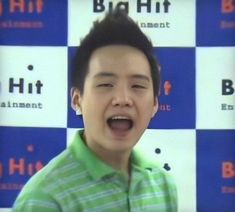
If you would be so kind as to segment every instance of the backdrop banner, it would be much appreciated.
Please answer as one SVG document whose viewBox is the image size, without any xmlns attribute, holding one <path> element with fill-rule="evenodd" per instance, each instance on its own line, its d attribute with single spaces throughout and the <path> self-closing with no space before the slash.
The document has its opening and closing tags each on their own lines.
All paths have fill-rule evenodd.
<svg viewBox="0 0 235 212">
<path fill-rule="evenodd" d="M 143 135 L 135 148 L 140 151 L 174 177 L 178 188 L 179 206 L 179 212 L 198 212 L 217 211 L 230 212 L 235 211 L 235 0 L 131 0 L 90 0 L 86 1 L 70 0 L 57 1 L 53 0 L 0 0 L 0 211 L 9 212 L 16 197 L 28 179 L 68 146 L 73 136 L 78 129 L 83 128 L 82 117 L 75 114 L 70 105 L 70 83 L 71 61 L 81 40 L 88 32 L 94 21 L 101 18 L 109 11 L 113 10 L 117 6 L 124 8 L 151 40 L 154 46 L 154 52 L 160 61 L 162 78 L 161 86 L 159 111 L 151 121 L 148 128 Z"/>
</svg>

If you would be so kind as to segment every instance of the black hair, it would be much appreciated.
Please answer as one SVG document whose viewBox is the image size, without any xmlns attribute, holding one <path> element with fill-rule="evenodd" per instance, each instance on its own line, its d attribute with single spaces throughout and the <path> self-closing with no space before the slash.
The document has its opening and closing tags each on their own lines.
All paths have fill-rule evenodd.
<svg viewBox="0 0 235 212">
<path fill-rule="evenodd" d="M 160 76 L 157 59 L 155 57 L 153 51 L 153 47 L 151 41 L 147 37 L 140 29 L 136 23 L 131 19 L 125 11 L 117 7 L 113 12 L 108 13 L 103 20 L 94 22 L 94 24 L 90 31 L 87 35 L 81 42 L 80 46 L 77 51 L 74 58 L 73 64 L 72 77 L 71 75 L 72 82 L 72 86 L 76 87 L 80 90 L 81 94 L 83 94 L 85 78 L 86 78 L 88 71 L 88 66 L 91 55 L 97 48 L 109 45 L 117 44 L 124 45 L 128 45 L 136 48 L 145 54 L 147 58 L 151 68 L 151 75 L 153 83 L 154 96 L 157 97 L 159 93 Z"/>
</svg>

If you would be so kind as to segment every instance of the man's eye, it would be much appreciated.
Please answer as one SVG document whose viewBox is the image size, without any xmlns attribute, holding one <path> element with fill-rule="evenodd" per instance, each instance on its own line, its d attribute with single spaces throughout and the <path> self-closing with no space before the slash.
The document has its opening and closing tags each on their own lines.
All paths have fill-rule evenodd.
<svg viewBox="0 0 235 212">
<path fill-rule="evenodd" d="M 113 85 L 109 83 L 104 83 L 97 85 L 97 87 L 113 87 Z"/>
<path fill-rule="evenodd" d="M 146 89 L 146 87 L 142 85 L 136 84 L 135 84 L 131 87 L 133 88 L 142 89 Z"/>
</svg>

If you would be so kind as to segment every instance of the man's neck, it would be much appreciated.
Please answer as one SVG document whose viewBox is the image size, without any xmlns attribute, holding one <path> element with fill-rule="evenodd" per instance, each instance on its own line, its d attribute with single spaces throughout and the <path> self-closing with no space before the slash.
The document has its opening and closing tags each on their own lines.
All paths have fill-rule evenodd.
<svg viewBox="0 0 235 212">
<path fill-rule="evenodd" d="M 104 161 L 104 162 L 111 166 L 115 169 L 127 175 L 129 175 L 130 169 L 130 161 L 129 163 L 130 154 L 128 153 L 120 153 L 106 152 L 106 154 L 97 155 Z"/>
<path fill-rule="evenodd" d="M 94 152 L 97 156 L 99 158 L 107 164 L 109 165 L 116 170 L 120 171 L 121 172 L 126 176 L 129 178 L 130 176 L 130 157 L 131 151 L 124 151 L 126 152 L 121 151 L 117 152 L 112 151 L 108 151 L 100 146 L 98 145 L 93 145 L 88 142 L 87 141 L 85 136 L 83 134 L 83 138 L 86 144 L 90 150 Z"/>
</svg>

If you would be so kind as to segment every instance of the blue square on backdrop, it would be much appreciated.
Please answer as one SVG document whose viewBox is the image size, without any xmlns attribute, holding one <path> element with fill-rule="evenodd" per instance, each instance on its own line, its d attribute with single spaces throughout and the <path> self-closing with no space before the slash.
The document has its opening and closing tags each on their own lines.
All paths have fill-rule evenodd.
<svg viewBox="0 0 235 212">
<path fill-rule="evenodd" d="M 196 17 L 197 17 L 196 24 L 196 28 L 197 46 L 235 46 L 235 5 L 233 0 L 229 1 L 225 0 L 197 0 L 196 3 L 197 8 Z"/>
<path fill-rule="evenodd" d="M 39 0 L 35 1 L 27 0 L 22 1 L 1 1 L 0 20 L 0 45 L 27 45 L 34 46 L 32 45 L 50 46 L 67 46 L 67 21 L 68 17 L 67 10 L 67 0 L 61 1 L 51 1 Z"/>
<path fill-rule="evenodd" d="M 162 78 L 159 111 L 150 123 L 149 128 L 156 129 L 154 128 L 167 129 L 195 129 L 195 48 L 156 48 L 155 52 L 160 62 L 161 68 L 161 76 Z M 82 116 L 76 116 L 70 105 L 71 103 L 70 93 L 67 94 L 69 95 L 68 102 L 68 127 L 75 128 L 82 128 L 83 126 Z M 71 85 L 71 78 L 72 60 L 74 56 L 76 51 L 76 47 L 69 47 L 68 58 L 68 80 L 69 78 L 68 86 L 70 89 Z"/>
<path fill-rule="evenodd" d="M 156 48 L 155 52 L 161 66 L 161 85 L 159 106 L 159 110 L 155 117 L 152 120 L 148 128 L 171 129 L 195 129 L 195 48 Z"/>
<path fill-rule="evenodd" d="M 197 207 L 198 211 L 202 212 L 213 211 L 221 211 L 226 212 L 235 211 L 235 130 L 197 130 Z"/>
<path fill-rule="evenodd" d="M 68 99 L 68 109 L 67 122 L 67 126 L 70 128 L 82 128 L 84 127 L 83 122 L 82 116 L 80 115 L 76 115 L 75 111 L 72 109 L 71 104 L 71 99 L 70 90 L 72 86 L 71 79 L 71 75 L 73 63 L 73 59 L 77 50 L 77 47 L 68 47 Z"/>
<path fill-rule="evenodd" d="M 31 128 L 9 127 L 0 127 L 0 195 L 0 208 L 11 207 L 17 195 L 22 187 L 30 177 L 34 174 L 41 168 L 49 162 L 50 160 L 61 152 L 66 148 L 66 129 L 44 128 Z"/>
</svg>

